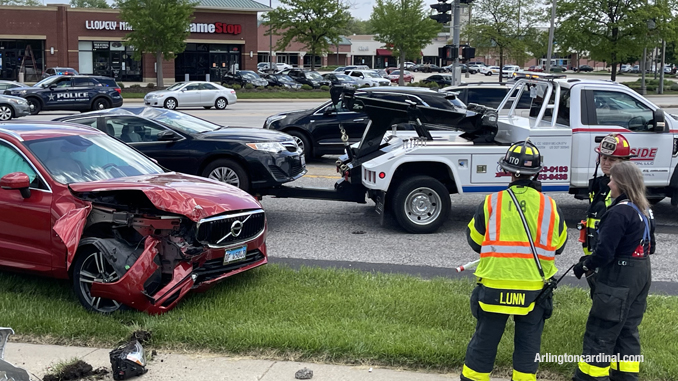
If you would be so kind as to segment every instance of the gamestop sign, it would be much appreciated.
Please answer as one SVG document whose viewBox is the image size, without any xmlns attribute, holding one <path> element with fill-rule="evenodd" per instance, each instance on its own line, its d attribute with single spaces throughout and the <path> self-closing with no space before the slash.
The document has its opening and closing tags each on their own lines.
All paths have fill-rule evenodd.
<svg viewBox="0 0 678 381">
<path fill-rule="evenodd" d="M 237 35 L 242 32 L 242 26 L 238 24 L 227 24 L 218 22 L 216 23 L 191 23 L 189 29 L 191 33 L 199 33 L 222 34 L 230 34 Z"/>
</svg>

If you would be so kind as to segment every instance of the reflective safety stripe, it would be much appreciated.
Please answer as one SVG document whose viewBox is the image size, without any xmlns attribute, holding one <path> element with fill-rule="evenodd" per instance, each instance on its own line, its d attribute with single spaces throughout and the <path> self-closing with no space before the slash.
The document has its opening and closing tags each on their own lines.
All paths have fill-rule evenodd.
<svg viewBox="0 0 678 381">
<path fill-rule="evenodd" d="M 496 313 L 515 315 L 526 315 L 534 309 L 535 304 L 533 301 L 528 307 L 522 307 L 508 306 L 488 304 L 482 302 L 478 302 L 483 311 L 487 312 Z"/>
<path fill-rule="evenodd" d="M 488 196 L 486 203 L 488 206 L 487 214 L 489 218 L 486 235 L 489 241 L 497 241 L 497 216 L 495 212 L 497 209 L 497 197 L 493 197 L 494 195 L 492 194 Z"/>
<path fill-rule="evenodd" d="M 583 373 L 592 377 L 605 377 L 609 376 L 609 372 L 610 366 L 604 367 L 600 367 L 589 364 L 585 362 L 579 362 L 578 364 L 579 370 Z"/>
<path fill-rule="evenodd" d="M 622 361 L 620 362 L 614 362 L 610 363 L 610 368 L 621 372 L 634 373 L 639 373 L 640 367 L 640 362 Z"/>
<path fill-rule="evenodd" d="M 481 258 L 486 254 L 530 254 L 528 255 L 533 256 L 531 248 L 528 246 L 510 246 L 487 244 L 489 243 L 485 242 L 481 249 Z M 538 255 L 541 259 L 546 260 L 555 260 L 555 251 L 551 251 L 540 248 L 535 248 Z M 523 255 L 519 255 L 515 258 L 523 258 Z M 486 255 L 489 256 L 498 256 L 496 255 Z"/>
<path fill-rule="evenodd" d="M 483 373 L 477 372 L 471 369 L 464 364 L 462 371 L 462 374 L 464 377 L 474 381 L 489 381 L 490 379 L 490 373 Z"/>
<path fill-rule="evenodd" d="M 487 287 L 497 289 L 516 290 L 533 291 L 537 291 L 543 289 L 544 285 L 543 281 L 517 281 L 499 280 L 495 280 L 484 278 L 480 280 L 480 283 Z"/>
<path fill-rule="evenodd" d="M 517 258 L 528 259 L 533 258 L 533 253 L 528 254 L 514 253 L 504 253 L 490 252 L 488 253 L 481 253 L 480 257 L 483 258 L 493 257 L 496 258 Z M 555 257 L 546 257 L 541 255 L 537 255 L 541 260 L 554 261 Z"/>
<path fill-rule="evenodd" d="M 493 245 L 508 246 L 512 247 L 517 246 L 530 247 L 529 242 L 525 241 L 484 241 L 483 244 L 488 245 Z M 537 247 L 543 249 L 547 251 L 554 251 L 558 248 L 551 246 L 545 246 L 538 243 L 539 242 L 534 242 L 536 248 Z"/>
<path fill-rule="evenodd" d="M 518 371 L 514 369 L 513 372 L 512 377 L 512 381 L 536 381 L 536 374 L 524 373 Z"/>
<path fill-rule="evenodd" d="M 475 227 L 475 219 L 472 219 L 468 226 L 469 227 L 470 237 L 474 242 L 480 246 L 483 242 L 484 238 L 484 236 L 477 231 Z"/>
</svg>

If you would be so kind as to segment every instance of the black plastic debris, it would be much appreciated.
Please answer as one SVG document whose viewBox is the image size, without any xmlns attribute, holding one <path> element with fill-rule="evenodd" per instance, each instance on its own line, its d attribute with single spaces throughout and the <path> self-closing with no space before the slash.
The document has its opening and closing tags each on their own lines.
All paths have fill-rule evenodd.
<svg viewBox="0 0 678 381">
<path fill-rule="evenodd" d="M 143 347 L 137 339 L 133 339 L 127 343 L 118 347 L 110 352 L 110 358 L 112 369 L 113 380 L 123 380 L 142 375 L 147 372 L 146 365 L 146 361 Z"/>
<path fill-rule="evenodd" d="M 313 376 L 313 371 L 305 367 L 296 372 L 295 374 L 295 378 L 298 379 L 311 379 Z"/>
</svg>

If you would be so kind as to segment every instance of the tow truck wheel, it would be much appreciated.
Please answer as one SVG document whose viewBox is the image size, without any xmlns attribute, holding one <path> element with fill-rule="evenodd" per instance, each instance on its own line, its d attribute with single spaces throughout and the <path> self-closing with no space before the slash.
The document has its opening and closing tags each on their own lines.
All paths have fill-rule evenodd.
<svg viewBox="0 0 678 381">
<path fill-rule="evenodd" d="M 114 312 L 124 307 L 124 306 L 115 300 L 92 296 L 90 292 L 93 283 L 111 283 L 117 281 L 119 277 L 113 268 L 105 258 L 101 250 L 95 247 L 89 247 L 79 255 L 74 265 L 73 278 L 73 289 L 81 304 L 89 311 L 97 312 L 106 314 Z"/>
<path fill-rule="evenodd" d="M 402 182 L 395 191 L 393 201 L 393 211 L 396 219 L 402 228 L 411 233 L 419 234 L 426 233 L 433 233 L 441 226 L 448 217 L 451 206 L 448 189 L 439 181 L 429 176 L 416 176 Z"/>
</svg>

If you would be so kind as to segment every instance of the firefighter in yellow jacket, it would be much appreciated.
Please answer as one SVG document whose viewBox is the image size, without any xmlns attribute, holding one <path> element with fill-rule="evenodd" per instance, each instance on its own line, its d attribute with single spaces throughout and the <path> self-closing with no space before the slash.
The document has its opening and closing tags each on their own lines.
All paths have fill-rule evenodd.
<svg viewBox="0 0 678 381">
<path fill-rule="evenodd" d="M 556 274 L 555 255 L 563 252 L 567 237 L 566 226 L 563 217 L 554 200 L 540 192 L 540 183 L 535 180 L 541 168 L 541 157 L 537 147 L 527 140 L 512 145 L 498 164 L 512 176 L 509 189 L 488 195 L 477 210 L 467 229 L 468 242 L 475 251 L 480 253 L 480 261 L 475 273 L 478 284 L 471 296 L 471 312 L 477 320 L 476 330 L 467 348 L 461 380 L 489 381 L 500 341 L 509 315 L 514 315 L 515 327 L 512 381 L 535 381 L 538 364 L 535 359 L 540 350 L 541 338 L 545 320 L 550 317 L 553 306 L 550 292 L 543 293 L 550 278 Z"/>
</svg>

